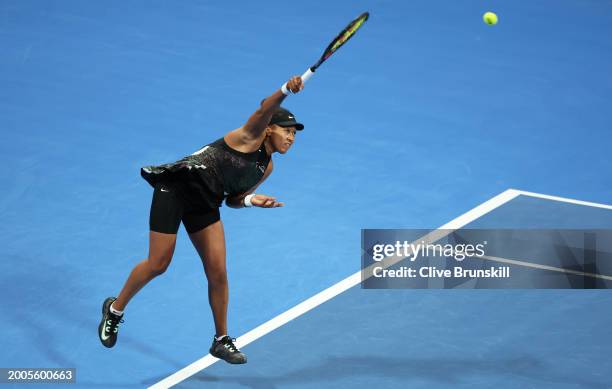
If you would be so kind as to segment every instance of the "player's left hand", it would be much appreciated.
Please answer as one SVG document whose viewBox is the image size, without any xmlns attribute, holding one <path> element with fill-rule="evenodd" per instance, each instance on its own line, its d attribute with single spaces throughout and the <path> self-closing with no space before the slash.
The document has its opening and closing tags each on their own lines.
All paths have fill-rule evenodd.
<svg viewBox="0 0 612 389">
<path fill-rule="evenodd" d="M 268 208 L 281 207 L 285 204 L 281 202 L 277 202 L 275 197 L 268 196 L 266 195 L 258 194 L 251 198 L 251 203 L 255 206 L 264 208 Z"/>
</svg>

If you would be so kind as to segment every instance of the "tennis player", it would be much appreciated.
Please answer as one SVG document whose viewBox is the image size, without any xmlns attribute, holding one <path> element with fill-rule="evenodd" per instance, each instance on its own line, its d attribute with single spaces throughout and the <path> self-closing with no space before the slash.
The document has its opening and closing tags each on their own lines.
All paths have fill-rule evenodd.
<svg viewBox="0 0 612 389">
<path fill-rule="evenodd" d="M 273 197 L 253 192 L 272 173 L 273 167 L 271 156 L 275 153 L 285 154 L 294 144 L 296 133 L 305 127 L 295 119 L 293 114 L 280 106 L 288 94 L 297 93 L 303 89 L 303 81 L 298 75 L 285 83 L 281 88 L 265 99 L 244 125 L 228 133 L 189 156 L 170 164 L 142 167 L 141 174 L 154 188 L 150 213 L 149 256 L 134 267 L 117 298 L 109 297 L 102 304 L 102 319 L 97 330 L 102 344 L 109 348 L 115 345 L 124 310 L 133 296 L 152 279 L 164 273 L 173 257 L 179 226 L 182 222 L 203 263 L 208 283 L 208 296 L 214 319 L 216 333 L 209 351 L 212 355 L 233 364 L 246 363 L 246 356 L 235 345 L 227 330 L 228 285 L 226 267 L 226 251 L 224 231 L 219 211 L 223 201 L 231 208 L 252 207 L 272 208 L 284 206 Z"/>
</svg>

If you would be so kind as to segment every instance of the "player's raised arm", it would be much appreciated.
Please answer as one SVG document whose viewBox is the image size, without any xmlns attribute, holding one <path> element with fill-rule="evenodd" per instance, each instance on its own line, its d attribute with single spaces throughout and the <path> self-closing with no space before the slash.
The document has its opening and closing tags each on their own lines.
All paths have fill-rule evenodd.
<svg viewBox="0 0 612 389">
<path fill-rule="evenodd" d="M 280 106 L 286 96 L 291 93 L 297 93 L 303 89 L 303 83 L 300 76 L 294 76 L 278 90 L 264 100 L 260 106 L 250 117 L 247 122 L 242 128 L 246 136 L 252 139 L 259 138 L 269 123 L 273 114 Z"/>
</svg>

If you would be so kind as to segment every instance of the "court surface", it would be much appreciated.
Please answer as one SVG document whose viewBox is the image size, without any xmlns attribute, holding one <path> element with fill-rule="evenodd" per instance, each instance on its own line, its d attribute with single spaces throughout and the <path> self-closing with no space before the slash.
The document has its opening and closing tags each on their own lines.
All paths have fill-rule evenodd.
<svg viewBox="0 0 612 389">
<path fill-rule="evenodd" d="M 607 354 L 612 345 L 612 295 L 606 290 L 363 290 L 354 280 L 360 269 L 360 230 L 367 228 L 436 228 L 463 221 L 476 228 L 609 228 L 612 223 L 610 136 L 612 88 L 612 3 L 604 1 L 467 2 L 314 1 L 305 6 L 280 1 L 217 3 L 203 1 L 86 3 L 74 1 L 23 1 L 0 3 L 0 118 L 0 175 L 4 192 L 0 199 L 1 367 L 76 367 L 78 387 L 133 388 L 173 382 L 179 387 L 462 387 L 611 388 L 607 373 L 612 366 Z M 102 299 L 118 292 L 133 266 L 146 256 L 151 189 L 139 175 L 140 166 L 175 161 L 243 124 L 260 102 L 293 74 L 302 74 L 345 23 L 367 9 L 372 16 L 360 33 L 316 73 L 301 94 L 287 98 L 286 105 L 306 127 L 287 156 L 275 156 L 275 172 L 259 190 L 287 203 L 283 209 L 221 209 L 227 240 L 230 284 L 229 333 L 245 342 L 249 363 L 243 367 L 214 363 L 206 357 L 214 331 L 202 265 L 182 228 L 171 268 L 139 293 L 129 305 L 116 348 L 102 348 L 96 333 Z M 501 21 L 493 27 L 483 24 L 481 14 L 494 9 Z M 579 201 L 524 194 L 509 188 Z M 297 316 L 306 300 L 312 309 Z"/>
</svg>

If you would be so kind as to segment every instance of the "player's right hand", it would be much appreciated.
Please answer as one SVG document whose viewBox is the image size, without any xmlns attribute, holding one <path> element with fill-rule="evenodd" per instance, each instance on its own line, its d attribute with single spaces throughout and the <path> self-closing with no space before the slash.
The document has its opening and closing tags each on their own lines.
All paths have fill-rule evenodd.
<svg viewBox="0 0 612 389">
<path fill-rule="evenodd" d="M 292 91 L 290 92 L 297 93 L 300 91 L 304 88 L 304 84 L 300 76 L 293 76 L 292 78 L 287 81 L 287 88 Z"/>
</svg>

